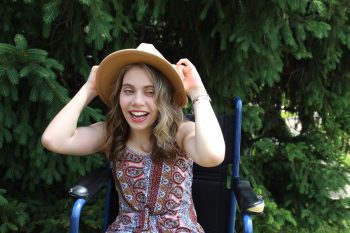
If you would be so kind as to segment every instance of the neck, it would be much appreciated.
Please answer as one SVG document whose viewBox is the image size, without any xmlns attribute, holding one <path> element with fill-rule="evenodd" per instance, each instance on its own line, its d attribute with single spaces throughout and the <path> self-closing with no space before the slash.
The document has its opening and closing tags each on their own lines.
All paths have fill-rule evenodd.
<svg viewBox="0 0 350 233">
<path fill-rule="evenodd" d="M 153 147 L 150 133 L 146 133 L 131 131 L 128 139 L 126 145 L 140 152 L 148 153 L 152 151 Z"/>
</svg>

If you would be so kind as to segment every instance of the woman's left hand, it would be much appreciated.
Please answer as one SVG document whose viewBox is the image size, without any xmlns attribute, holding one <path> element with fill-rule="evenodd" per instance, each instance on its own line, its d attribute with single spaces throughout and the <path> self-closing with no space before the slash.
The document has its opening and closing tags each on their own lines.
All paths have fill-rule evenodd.
<svg viewBox="0 0 350 233">
<path fill-rule="evenodd" d="M 192 99 L 199 95 L 207 93 L 199 74 L 195 67 L 189 60 L 184 58 L 185 59 L 181 59 L 176 63 L 175 68 L 178 72 L 183 82 L 187 95 Z"/>
</svg>

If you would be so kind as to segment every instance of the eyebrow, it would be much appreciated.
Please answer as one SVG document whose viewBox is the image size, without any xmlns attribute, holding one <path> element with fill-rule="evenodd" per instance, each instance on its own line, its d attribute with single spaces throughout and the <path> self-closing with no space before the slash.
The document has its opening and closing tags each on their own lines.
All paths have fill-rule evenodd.
<svg viewBox="0 0 350 233">
<path fill-rule="evenodd" d="M 130 84 L 123 84 L 122 87 L 134 87 Z"/>
<path fill-rule="evenodd" d="M 121 86 L 123 87 L 134 87 L 134 86 L 128 83 L 126 83 Z M 154 85 L 148 85 L 143 87 L 144 89 L 151 88 L 155 88 Z"/>
</svg>

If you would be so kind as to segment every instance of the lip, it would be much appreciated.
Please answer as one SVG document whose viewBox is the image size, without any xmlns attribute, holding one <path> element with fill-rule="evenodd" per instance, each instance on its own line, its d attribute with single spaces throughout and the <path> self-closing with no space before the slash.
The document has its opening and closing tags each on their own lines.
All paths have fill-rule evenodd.
<svg viewBox="0 0 350 233">
<path fill-rule="evenodd" d="M 149 114 L 150 113 L 146 111 L 136 110 L 131 110 L 130 112 L 129 110 L 130 117 L 133 122 L 139 123 L 144 122 L 147 118 Z M 138 117 L 137 114 L 140 114 Z M 145 115 L 142 115 L 143 114 Z"/>
</svg>

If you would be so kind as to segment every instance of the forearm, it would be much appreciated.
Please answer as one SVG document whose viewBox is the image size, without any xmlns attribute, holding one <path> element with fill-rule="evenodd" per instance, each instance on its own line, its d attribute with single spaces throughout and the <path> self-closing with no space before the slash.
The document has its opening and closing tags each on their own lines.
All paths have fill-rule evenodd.
<svg viewBox="0 0 350 233">
<path fill-rule="evenodd" d="M 218 165 L 224 160 L 225 152 L 225 144 L 219 123 L 218 122 L 209 100 L 206 90 L 196 69 L 192 63 L 187 59 L 180 59 L 175 66 L 182 80 L 187 94 L 193 100 L 193 105 L 195 116 L 195 124 L 185 124 L 179 131 L 179 135 L 180 141 L 182 141 L 186 152 L 198 165 L 210 167 Z"/>
<path fill-rule="evenodd" d="M 202 157 L 202 159 L 210 162 L 219 163 L 224 159 L 225 151 L 225 144 L 221 129 L 216 116 L 210 102 L 207 98 L 203 97 L 198 99 L 193 105 L 195 117 L 195 142 L 197 154 Z"/>
<path fill-rule="evenodd" d="M 50 123 L 43 134 L 42 138 L 42 142 L 45 147 L 49 149 L 60 147 L 60 145 L 63 145 L 73 137 L 75 132 L 76 132 L 78 119 L 82 111 L 95 96 L 96 96 L 94 92 L 90 91 L 86 84 L 85 84 L 73 98 L 69 102 L 55 117 Z"/>
</svg>

